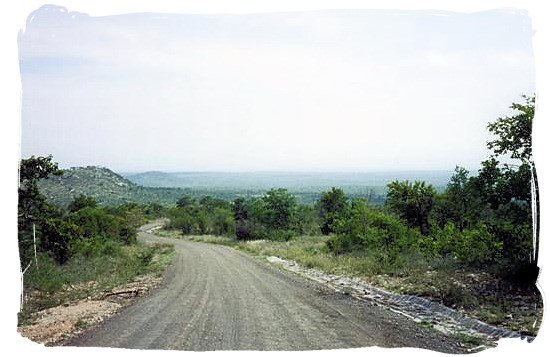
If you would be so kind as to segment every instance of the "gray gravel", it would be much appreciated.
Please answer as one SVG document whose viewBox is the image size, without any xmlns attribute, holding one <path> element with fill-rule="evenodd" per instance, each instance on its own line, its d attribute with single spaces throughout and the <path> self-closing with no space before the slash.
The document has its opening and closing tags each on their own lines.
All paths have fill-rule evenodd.
<svg viewBox="0 0 550 357">
<path fill-rule="evenodd" d="M 535 340 L 533 336 L 522 335 L 516 332 L 493 326 L 468 316 L 461 312 L 425 298 L 410 295 L 393 293 L 376 287 L 356 278 L 324 273 L 320 270 L 301 266 L 295 262 L 272 256 L 267 258 L 269 262 L 280 265 L 285 269 L 321 283 L 338 291 L 345 292 L 359 299 L 363 299 L 384 306 L 417 322 L 428 322 L 445 334 L 461 333 L 479 337 L 489 340 L 496 341 L 501 338 L 521 338 L 529 342 Z"/>
<path fill-rule="evenodd" d="M 365 347 L 369 346 L 392 347 L 416 347 L 451 353 L 465 352 L 453 339 L 435 330 L 426 328 L 399 314 L 335 291 L 317 282 L 306 279 L 224 246 L 162 238 L 146 232 L 139 232 L 139 240 L 147 242 L 167 242 L 174 243 L 177 255 L 167 272 L 163 285 L 95 328 L 86 332 L 66 344 L 76 346 L 97 346 L 142 349 L 205 350 L 309 350 Z"/>
</svg>

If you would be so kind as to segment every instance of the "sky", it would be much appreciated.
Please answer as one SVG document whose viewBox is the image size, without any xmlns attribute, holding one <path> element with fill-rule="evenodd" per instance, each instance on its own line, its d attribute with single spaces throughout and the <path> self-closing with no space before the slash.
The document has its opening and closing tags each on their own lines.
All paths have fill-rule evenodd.
<svg viewBox="0 0 550 357">
<path fill-rule="evenodd" d="M 21 129 L 21 157 L 52 155 L 61 167 L 93 165 L 105 166 L 119 172 L 150 171 L 340 171 L 452 170 L 457 164 L 474 170 L 489 154 L 485 144 L 492 138 L 486 124 L 510 113 L 509 106 L 523 95 L 536 92 L 531 20 L 524 11 L 507 8 L 465 14 L 442 11 L 348 10 L 215 15 L 185 15 L 148 13 L 93 17 L 54 6 L 45 6 L 31 13 L 18 41 L 22 86 Z"/>
</svg>

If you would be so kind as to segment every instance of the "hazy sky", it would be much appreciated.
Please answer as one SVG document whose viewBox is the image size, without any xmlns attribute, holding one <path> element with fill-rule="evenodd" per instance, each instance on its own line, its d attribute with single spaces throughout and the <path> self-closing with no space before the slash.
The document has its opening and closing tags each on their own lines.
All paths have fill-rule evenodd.
<svg viewBox="0 0 550 357">
<path fill-rule="evenodd" d="M 118 171 L 216 171 L 283 170 L 360 171 L 422 169 L 453 169 L 456 164 L 474 169 L 488 154 L 485 144 L 490 138 L 486 124 L 509 112 L 508 105 L 535 91 L 534 61 L 531 43 L 532 31 L 530 20 L 524 12 L 507 9 L 468 14 L 430 11 L 327 11 L 246 15 L 186 15 L 136 14 L 102 17 L 93 17 L 50 6 L 33 12 L 19 40 L 23 91 L 21 156 L 52 154 L 60 166 L 103 165 Z"/>
</svg>

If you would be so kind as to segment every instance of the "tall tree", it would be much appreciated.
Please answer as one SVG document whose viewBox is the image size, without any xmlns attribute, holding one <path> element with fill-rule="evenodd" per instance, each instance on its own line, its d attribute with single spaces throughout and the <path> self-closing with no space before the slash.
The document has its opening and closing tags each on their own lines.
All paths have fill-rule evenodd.
<svg viewBox="0 0 550 357">
<path fill-rule="evenodd" d="M 499 118 L 494 122 L 488 124 L 489 131 L 497 137 L 486 144 L 493 152 L 491 162 L 486 161 L 480 171 L 480 179 L 488 178 L 487 172 L 493 172 L 493 176 L 498 177 L 494 180 L 493 198 L 490 202 L 496 211 L 493 227 L 496 236 L 501 237 L 504 243 L 505 257 L 516 272 L 515 276 L 527 282 L 535 281 L 538 273 L 539 221 L 540 223 L 537 176 L 534 163 L 532 159 L 532 127 L 535 111 L 535 96 L 529 96 L 523 95 L 524 103 L 513 103 L 510 108 L 515 111 L 512 115 Z M 506 155 L 513 159 L 519 160 L 519 165 L 513 165 L 507 164 L 497 167 L 496 158 Z M 533 216 L 535 220 L 535 225 L 533 225 Z M 534 211 L 531 209 L 534 202 Z M 482 172 L 486 177 L 481 177 Z M 533 246 L 533 236 L 535 237 Z"/>
<path fill-rule="evenodd" d="M 51 175 L 61 175 L 62 171 L 58 167 L 57 163 L 52 162 L 52 156 L 42 157 L 31 156 L 30 158 L 21 160 L 19 171 L 18 206 L 18 241 L 19 245 L 20 261 L 23 266 L 29 259 L 28 255 L 33 243 L 33 223 L 40 225 L 45 224 L 47 220 L 53 216 L 60 215 L 54 207 L 49 204 L 46 199 L 40 192 L 38 188 L 38 181 L 47 178 Z"/>
<path fill-rule="evenodd" d="M 32 156 L 27 159 L 22 159 L 20 163 L 19 175 L 18 202 L 18 211 L 19 223 L 24 225 L 30 223 L 39 219 L 43 211 L 49 208 L 43 195 L 39 192 L 38 185 L 39 180 L 48 178 L 51 174 L 58 176 L 63 174 L 63 171 L 58 168 L 58 164 L 52 161 L 52 155 L 45 157 L 38 157 Z"/>
<path fill-rule="evenodd" d="M 512 159 L 518 159 L 523 163 L 531 163 L 532 151 L 532 126 L 535 110 L 535 96 L 529 96 L 523 95 L 525 103 L 513 103 L 510 108 L 516 111 L 513 115 L 501 117 L 494 122 L 488 124 L 489 131 L 498 137 L 487 144 L 488 148 L 493 150 L 495 156 L 509 154 Z"/>
</svg>

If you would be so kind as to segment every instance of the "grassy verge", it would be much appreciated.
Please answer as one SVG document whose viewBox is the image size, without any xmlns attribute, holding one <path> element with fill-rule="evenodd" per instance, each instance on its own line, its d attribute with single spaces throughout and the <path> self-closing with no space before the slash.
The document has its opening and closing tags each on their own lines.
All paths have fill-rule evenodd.
<svg viewBox="0 0 550 357">
<path fill-rule="evenodd" d="M 227 237 L 205 236 L 186 236 L 185 239 L 230 246 L 258 257 L 276 256 L 288 260 L 293 260 L 305 267 L 314 268 L 333 274 L 358 277 L 372 284 L 393 292 L 426 297 L 461 311 L 493 325 L 531 335 L 536 335 L 542 318 L 542 299 L 540 293 L 536 291 L 532 292 L 518 291 L 505 282 L 484 271 L 467 270 L 461 269 L 449 261 L 427 261 L 415 256 L 403 256 L 398 268 L 381 263 L 376 257 L 368 254 L 348 254 L 334 255 L 326 249 L 327 236 L 303 236 L 285 242 L 271 241 L 237 241 Z M 174 238 L 182 238 L 178 231 L 160 231 L 161 235 Z"/>
<path fill-rule="evenodd" d="M 19 325 L 25 325 L 35 312 L 71 301 L 81 299 L 132 281 L 139 276 L 150 275 L 161 276 L 165 268 L 171 261 L 174 255 L 173 245 L 160 244 L 150 245 L 139 244 L 129 245 L 113 244 L 102 252 L 91 255 L 78 255 L 72 258 L 64 265 L 58 265 L 47 254 L 39 255 L 37 270 L 33 264 L 25 274 L 24 286 L 25 302 L 22 310 L 19 314 Z"/>
</svg>

